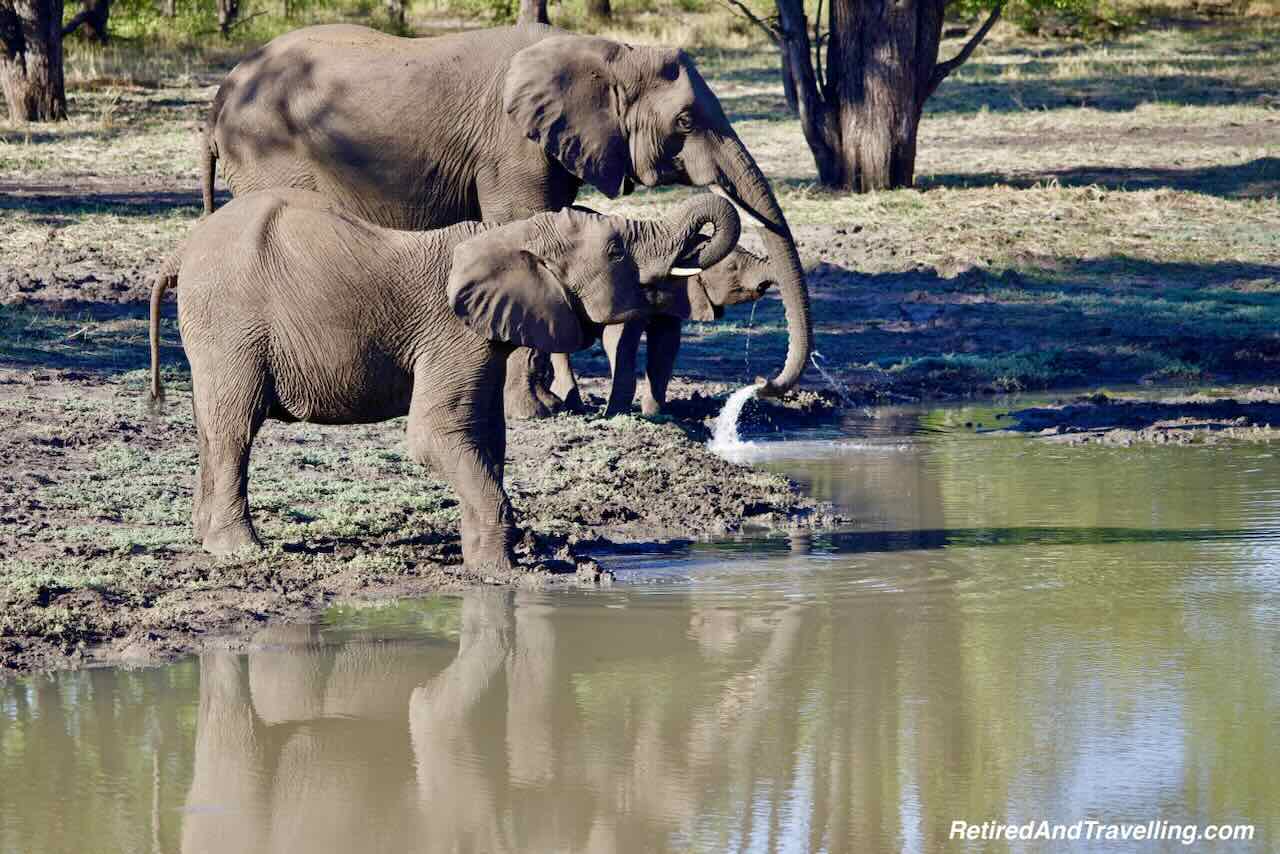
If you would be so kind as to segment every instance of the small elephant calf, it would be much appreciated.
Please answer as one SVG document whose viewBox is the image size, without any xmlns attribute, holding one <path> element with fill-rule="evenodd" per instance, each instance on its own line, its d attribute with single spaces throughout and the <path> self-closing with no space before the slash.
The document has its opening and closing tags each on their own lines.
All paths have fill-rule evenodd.
<svg viewBox="0 0 1280 854">
<path fill-rule="evenodd" d="M 646 369 L 648 385 L 641 402 L 643 414 L 651 415 L 660 413 L 666 403 L 666 395 L 680 344 L 684 320 L 710 321 L 723 317 L 724 307 L 759 300 L 776 280 L 770 263 L 743 248 L 735 248 L 724 260 L 694 276 L 674 281 L 675 296 L 671 307 L 647 317 L 605 327 L 602 342 L 610 363 L 612 380 L 606 412 L 610 416 L 629 412 L 635 395 L 637 351 L 642 333 L 647 338 Z"/>
<path fill-rule="evenodd" d="M 708 193 L 691 200 L 664 222 L 639 222 L 568 209 L 500 226 L 474 222 L 426 232 L 392 231 L 359 220 L 313 192 L 271 189 L 238 197 L 199 223 L 183 247 L 156 279 L 151 302 L 152 396 L 161 397 L 157 342 L 160 305 L 166 288 L 177 283 L 179 326 L 191 369 L 200 467 L 194 495 L 193 526 L 206 551 L 224 553 L 259 544 L 249 513 L 247 475 L 251 443 L 266 418 L 329 424 L 370 423 L 408 415 L 407 436 L 412 457 L 439 470 L 455 488 L 462 507 L 462 554 L 469 565 L 512 566 L 516 527 L 503 482 L 505 431 L 502 396 L 507 358 L 518 345 L 561 354 L 588 347 L 604 324 L 639 322 L 670 306 L 671 294 L 665 287 L 673 266 L 707 268 L 725 257 L 737 241 L 739 224 L 732 205 Z M 715 230 L 710 240 L 698 234 L 707 223 Z"/>
</svg>

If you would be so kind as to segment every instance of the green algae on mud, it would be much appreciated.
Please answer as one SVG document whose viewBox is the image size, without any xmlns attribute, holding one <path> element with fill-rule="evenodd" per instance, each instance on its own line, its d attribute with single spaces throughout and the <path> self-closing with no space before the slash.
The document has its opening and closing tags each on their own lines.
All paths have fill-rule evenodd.
<svg viewBox="0 0 1280 854">
<path fill-rule="evenodd" d="M 250 473 L 250 497 L 256 525 L 267 546 L 263 553 L 219 559 L 203 554 L 189 532 L 190 489 L 196 463 L 187 378 L 176 372 L 169 380 L 169 402 L 157 415 L 144 407 L 144 371 L 93 381 L 75 370 L 0 371 L 0 576 L 0 671 L 77 665 L 86 661 L 176 654 L 260 628 L 264 620 L 302 617 L 339 596 L 417 595 L 482 583 L 530 585 L 592 582 L 597 571 L 587 553 L 607 551 L 612 544 L 706 538 L 747 529 L 817 528 L 839 521 L 829 507 L 806 497 L 786 478 L 725 462 L 706 451 L 698 415 L 683 419 L 561 417 L 510 425 L 506 485 L 527 534 L 517 550 L 522 567 L 511 573 L 474 573 L 461 564 L 457 502 L 448 486 L 406 456 L 402 421 L 338 428 L 268 422 L 255 444 Z"/>
</svg>

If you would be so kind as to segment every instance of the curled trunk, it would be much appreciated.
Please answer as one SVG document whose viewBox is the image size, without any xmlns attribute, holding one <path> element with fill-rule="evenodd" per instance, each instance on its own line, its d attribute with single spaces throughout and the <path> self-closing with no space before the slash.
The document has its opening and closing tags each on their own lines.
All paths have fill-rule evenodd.
<svg viewBox="0 0 1280 854">
<path fill-rule="evenodd" d="M 702 193 L 686 201 L 666 219 L 661 221 L 626 221 L 626 228 L 636 249 L 642 284 L 650 285 L 662 281 L 673 275 L 673 268 L 704 268 L 713 266 L 729 254 L 738 242 L 741 227 L 737 212 L 729 202 L 709 193 Z M 699 233 L 707 224 L 714 230 L 709 237 Z M 689 275 L 688 273 L 674 272 L 674 275 Z"/>
</svg>

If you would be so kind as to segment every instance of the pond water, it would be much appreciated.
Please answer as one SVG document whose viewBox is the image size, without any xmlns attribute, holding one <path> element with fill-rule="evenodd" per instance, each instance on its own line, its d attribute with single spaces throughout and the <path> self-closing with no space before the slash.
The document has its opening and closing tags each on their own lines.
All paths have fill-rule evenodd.
<svg viewBox="0 0 1280 854">
<path fill-rule="evenodd" d="M 1280 453 L 1264 445 L 1129 448 L 1061 447 L 1035 439 L 983 436 L 963 424 L 992 421 L 990 409 L 901 410 L 855 415 L 842 434 L 756 449 L 759 464 L 787 472 L 847 508 L 857 524 L 842 533 L 768 537 L 682 547 L 669 554 L 608 560 L 620 582 L 607 589 L 549 592 L 495 590 L 391 605 L 335 607 L 315 625 L 265 630 L 248 653 L 212 652 L 162 668 L 93 670 L 0 682 L 0 852 L 834 851 L 1265 851 L 1280 842 Z M 1252 842 L 949 842 L 951 822 L 1041 820 L 1255 825 Z"/>
</svg>

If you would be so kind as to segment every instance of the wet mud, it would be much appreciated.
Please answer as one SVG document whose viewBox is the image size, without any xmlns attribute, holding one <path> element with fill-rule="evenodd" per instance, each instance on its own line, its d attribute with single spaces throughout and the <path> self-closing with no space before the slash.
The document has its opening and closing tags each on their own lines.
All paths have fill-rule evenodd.
<svg viewBox="0 0 1280 854">
<path fill-rule="evenodd" d="M 268 423 L 255 444 L 250 477 L 250 501 L 265 551 L 227 559 L 203 554 L 189 532 L 189 511 L 195 462 L 188 387 L 175 376 L 163 412 L 153 416 L 144 405 L 142 370 L 110 378 L 71 369 L 0 370 L 0 674 L 111 661 L 149 661 L 194 651 L 211 644 L 236 646 L 268 622 L 302 619 L 338 598 L 420 595 L 487 584 L 527 586 L 610 583 L 596 559 L 617 550 L 640 551 L 747 530 L 824 528 L 843 521 L 828 507 L 805 496 L 793 481 L 719 459 L 705 449 L 706 420 L 724 399 L 714 386 L 679 389 L 674 416 L 655 419 L 571 415 L 513 424 L 509 427 L 507 485 L 524 531 L 514 572 L 475 571 L 461 564 L 456 500 L 448 485 L 406 457 L 402 420 L 350 428 Z M 833 409 L 809 394 L 787 404 L 763 403 L 753 415 L 756 433 L 814 418 L 831 418 Z M 587 382 L 588 401 L 603 395 L 602 382 Z"/>
</svg>

